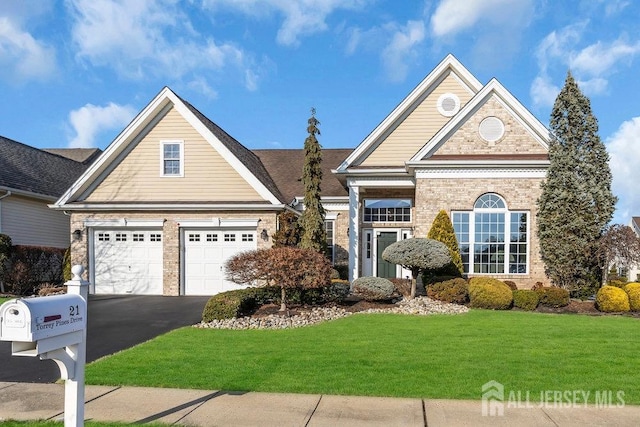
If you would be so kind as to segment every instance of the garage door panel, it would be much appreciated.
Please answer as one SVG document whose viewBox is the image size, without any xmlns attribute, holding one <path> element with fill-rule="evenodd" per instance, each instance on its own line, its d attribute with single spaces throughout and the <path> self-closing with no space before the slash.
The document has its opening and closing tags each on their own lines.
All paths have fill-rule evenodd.
<svg viewBox="0 0 640 427">
<path fill-rule="evenodd" d="M 185 230 L 184 236 L 185 294 L 190 295 L 213 295 L 227 290 L 244 288 L 224 279 L 224 263 L 233 256 L 242 251 L 256 249 L 255 230 Z"/>
<path fill-rule="evenodd" d="M 95 292 L 106 294 L 138 294 L 161 295 L 163 274 L 162 261 L 162 232 L 158 230 L 95 230 L 93 243 Z"/>
</svg>

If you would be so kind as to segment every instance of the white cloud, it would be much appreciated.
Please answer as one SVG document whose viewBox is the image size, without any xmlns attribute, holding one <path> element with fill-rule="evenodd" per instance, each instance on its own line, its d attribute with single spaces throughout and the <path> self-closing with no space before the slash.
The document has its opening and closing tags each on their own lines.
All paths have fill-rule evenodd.
<svg viewBox="0 0 640 427">
<path fill-rule="evenodd" d="M 56 53 L 54 48 L 39 40 L 35 39 L 32 35 L 21 28 L 18 23 L 5 16 L 0 16 L 0 76 L 13 82 L 20 83 L 31 80 L 45 81 L 54 75 L 56 71 Z"/>
<path fill-rule="evenodd" d="M 464 1 L 454 0 L 442 0 L 431 17 L 430 23 L 433 34 L 437 37 L 453 36 L 480 23 L 487 22 L 494 24 L 505 24 L 510 28 L 521 25 L 522 18 L 529 20 L 532 16 L 532 0 L 468 0 Z"/>
<path fill-rule="evenodd" d="M 67 0 L 73 16 L 72 38 L 77 48 L 77 58 L 93 65 L 111 67 L 120 75 L 132 79 L 140 79 L 154 76 L 178 79 L 186 77 L 193 78 L 191 74 L 205 74 L 214 70 L 217 74 L 228 72 L 241 75 L 245 86 L 252 89 L 256 89 L 260 70 L 256 69 L 251 57 L 235 44 L 202 37 L 196 33 L 188 16 L 179 10 L 175 0 Z"/>
<path fill-rule="evenodd" d="M 530 89 L 530 95 L 532 98 L 534 106 L 544 106 L 553 105 L 557 96 L 560 91 L 560 88 L 552 83 L 549 77 L 545 75 L 539 75 L 534 80 Z"/>
<path fill-rule="evenodd" d="M 608 72 L 619 62 L 625 61 L 629 62 L 636 54 L 640 53 L 640 41 L 635 43 L 628 43 L 619 39 L 611 43 L 604 43 L 599 41 L 577 52 L 572 52 L 569 62 L 569 66 L 577 73 L 582 73 L 586 75 L 599 76 Z"/>
<path fill-rule="evenodd" d="M 95 146 L 95 139 L 98 134 L 107 130 L 120 129 L 126 126 L 136 114 L 136 110 L 130 106 L 110 103 L 105 106 L 96 106 L 92 104 L 87 104 L 80 108 L 69 113 L 69 121 L 74 131 L 75 135 L 68 143 L 69 148 L 90 148 Z"/>
<path fill-rule="evenodd" d="M 640 215 L 640 191 L 638 191 L 637 179 L 638 173 L 637 165 L 640 164 L 640 117 L 636 117 L 623 123 L 619 128 L 607 141 L 607 146 L 610 157 L 610 165 L 613 175 L 613 191 L 619 198 L 614 221 L 627 224 L 631 216 L 636 216 Z"/>
<path fill-rule="evenodd" d="M 408 69 L 408 65 L 407 60 L 415 55 L 415 47 L 419 45 L 425 38 L 425 26 L 423 21 L 408 21 L 406 25 L 396 29 L 389 43 L 383 50 L 381 54 L 382 60 L 387 74 L 392 81 L 402 81 L 406 76 Z"/>
<path fill-rule="evenodd" d="M 331 14 L 340 9 L 347 10 L 361 9 L 372 0 L 245 0 L 205 0 L 204 5 L 211 10 L 224 7 L 258 18 L 276 12 L 285 17 L 277 33 L 276 39 L 278 43 L 287 46 L 299 46 L 300 38 L 328 30 L 328 26 L 326 20 Z"/>
<path fill-rule="evenodd" d="M 608 89 L 608 77 L 614 72 L 619 64 L 630 64 L 636 55 L 640 53 L 640 41 L 633 43 L 620 38 L 612 42 L 597 41 L 585 47 L 579 47 L 583 37 L 587 32 L 589 25 L 589 21 L 582 21 L 549 33 L 539 44 L 536 51 L 539 73 L 531 85 L 530 91 L 535 107 L 550 107 L 554 101 L 548 96 L 550 91 L 544 91 L 550 84 L 544 85 L 542 83 L 549 80 L 552 71 L 560 69 L 564 75 L 569 68 L 578 82 L 582 91 L 588 96 L 605 94 Z"/>
</svg>

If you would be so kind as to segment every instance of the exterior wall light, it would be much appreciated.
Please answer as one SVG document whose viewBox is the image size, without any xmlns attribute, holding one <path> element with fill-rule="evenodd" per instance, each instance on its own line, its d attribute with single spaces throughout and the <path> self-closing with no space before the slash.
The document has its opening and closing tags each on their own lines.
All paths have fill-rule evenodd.
<svg viewBox="0 0 640 427">
<path fill-rule="evenodd" d="M 268 233 L 266 229 L 263 229 L 261 232 L 261 238 L 266 241 L 269 239 Z"/>
</svg>

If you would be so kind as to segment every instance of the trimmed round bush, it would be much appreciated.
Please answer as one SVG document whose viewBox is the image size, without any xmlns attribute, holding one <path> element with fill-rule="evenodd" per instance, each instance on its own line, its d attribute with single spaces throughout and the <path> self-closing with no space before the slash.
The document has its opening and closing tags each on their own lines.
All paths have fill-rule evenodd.
<svg viewBox="0 0 640 427">
<path fill-rule="evenodd" d="M 506 310 L 511 308 L 513 300 L 512 290 L 505 284 L 499 280 L 492 278 L 478 277 L 470 278 L 469 285 L 470 307 L 477 308 L 500 310 Z"/>
<path fill-rule="evenodd" d="M 256 307 L 256 302 L 254 294 L 254 289 L 240 289 L 220 293 L 213 296 L 209 299 L 203 311 L 202 317 L 202 321 L 206 323 L 215 320 L 230 319 L 240 317 L 247 314 Z"/>
<path fill-rule="evenodd" d="M 629 298 L 625 290 L 616 286 L 604 285 L 598 292 L 596 296 L 596 307 L 599 311 L 606 312 L 628 312 L 630 309 Z"/>
<path fill-rule="evenodd" d="M 544 287 L 536 289 L 539 297 L 539 303 L 541 306 L 555 308 L 563 307 L 568 305 L 570 301 L 570 293 L 565 289 L 557 287 L 552 286 L 550 287 Z"/>
<path fill-rule="evenodd" d="M 630 311 L 640 311 L 640 283 L 636 282 L 630 282 L 623 288 L 627 294 L 629 298 Z"/>
<path fill-rule="evenodd" d="M 539 295 L 536 291 L 525 289 L 521 290 L 512 290 L 513 298 L 513 306 L 528 311 L 532 311 L 536 309 L 539 303 Z"/>
<path fill-rule="evenodd" d="M 461 278 L 457 278 L 441 282 L 440 282 L 427 286 L 427 296 L 433 299 L 449 303 L 461 304 L 465 304 L 469 302 L 469 287 L 467 281 Z"/>
<path fill-rule="evenodd" d="M 391 298 L 395 288 L 392 282 L 385 278 L 373 277 L 361 277 L 353 281 L 353 286 L 352 293 L 356 296 L 368 301 L 387 300 Z"/>
</svg>

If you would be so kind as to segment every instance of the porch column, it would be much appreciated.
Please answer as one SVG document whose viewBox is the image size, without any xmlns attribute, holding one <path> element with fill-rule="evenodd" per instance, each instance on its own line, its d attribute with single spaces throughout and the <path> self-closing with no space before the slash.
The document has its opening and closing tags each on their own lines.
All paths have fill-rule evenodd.
<svg viewBox="0 0 640 427">
<path fill-rule="evenodd" d="M 349 185 L 349 230 L 348 228 L 349 236 L 349 280 L 351 282 L 358 277 L 359 253 L 359 218 L 358 214 L 359 198 L 359 187 Z"/>
</svg>

